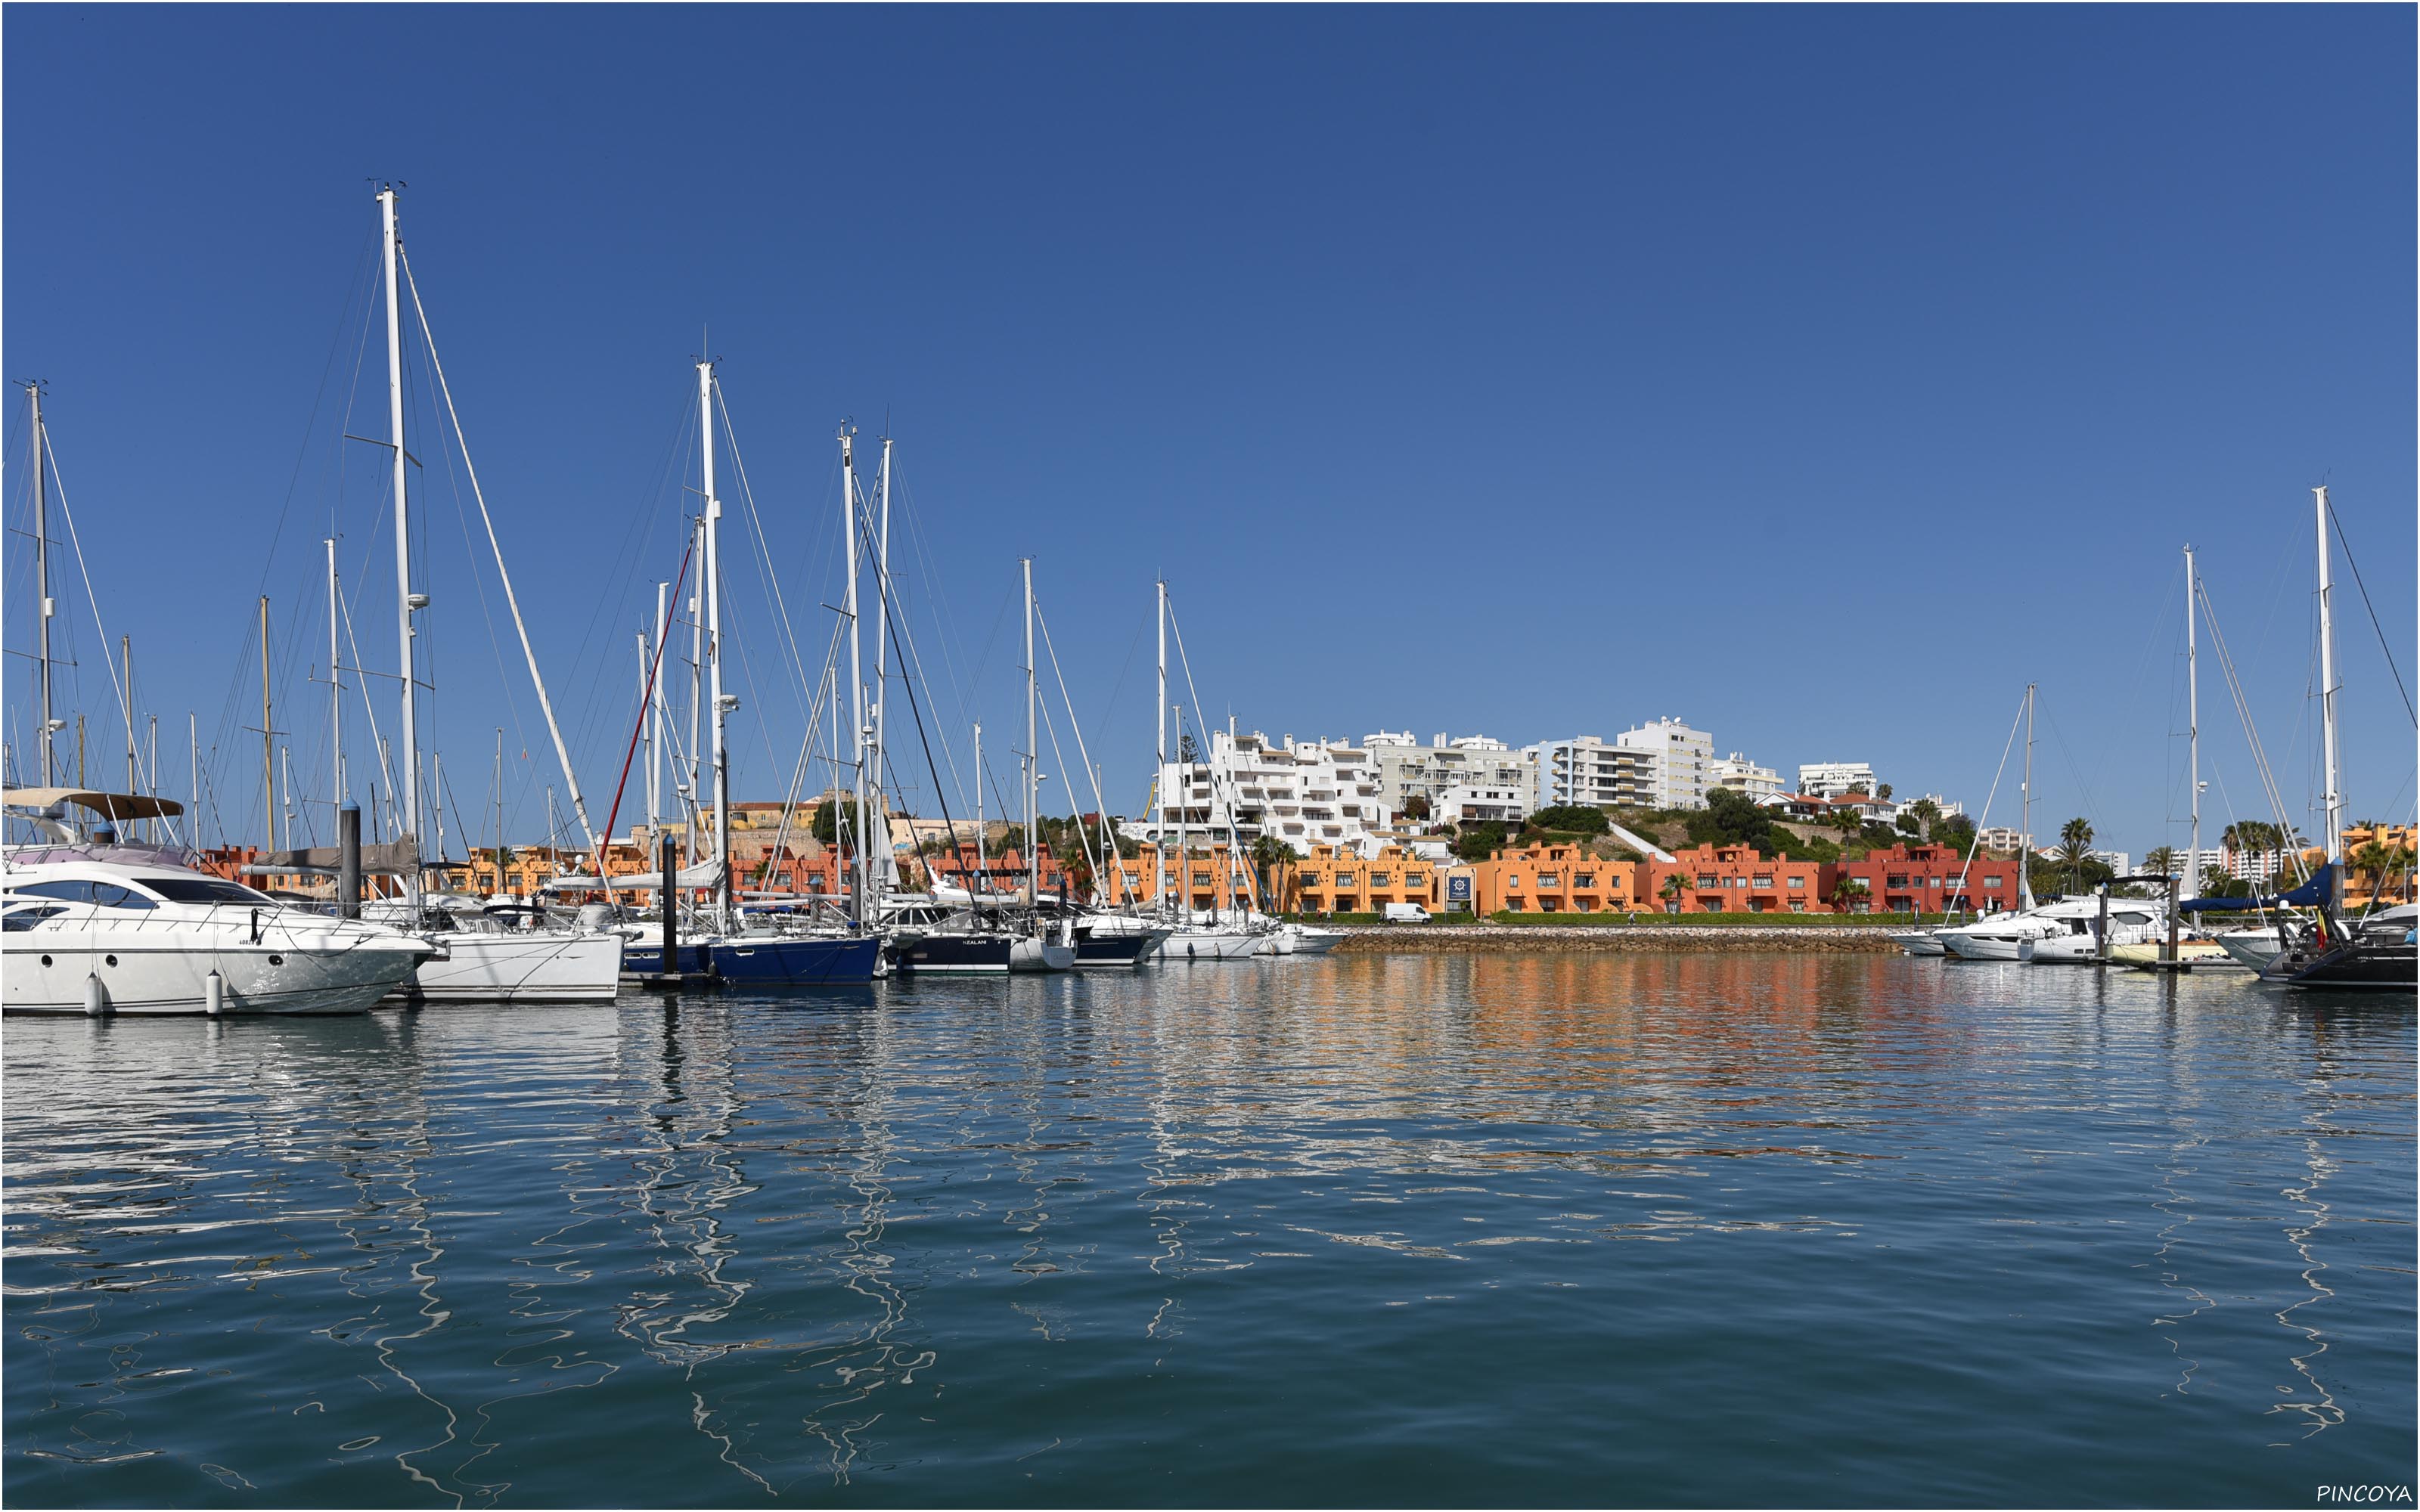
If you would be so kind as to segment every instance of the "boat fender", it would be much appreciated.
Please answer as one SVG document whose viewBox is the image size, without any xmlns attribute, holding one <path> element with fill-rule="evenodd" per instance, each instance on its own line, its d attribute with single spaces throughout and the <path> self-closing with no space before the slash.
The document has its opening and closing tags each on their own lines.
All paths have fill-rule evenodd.
<svg viewBox="0 0 2420 1512">
<path fill-rule="evenodd" d="M 225 980 L 221 973 L 214 968 L 209 973 L 205 982 L 204 1005 L 206 1014 L 214 1017 L 222 1015 L 225 1010 Z"/>
<path fill-rule="evenodd" d="M 112 1009 L 107 989 L 96 973 L 88 973 L 85 995 L 85 1011 L 87 1016 L 99 1017 L 108 1014 Z"/>
</svg>

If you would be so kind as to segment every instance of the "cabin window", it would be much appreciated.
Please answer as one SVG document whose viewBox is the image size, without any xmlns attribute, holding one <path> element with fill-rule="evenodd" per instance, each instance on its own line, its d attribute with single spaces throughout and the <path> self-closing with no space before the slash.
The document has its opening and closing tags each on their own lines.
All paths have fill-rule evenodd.
<svg viewBox="0 0 2420 1512">
<path fill-rule="evenodd" d="M 183 903 L 224 903 L 273 904 L 274 900 L 241 885 L 217 878 L 197 876 L 187 878 L 145 878 L 142 886 L 166 902 Z"/>
<path fill-rule="evenodd" d="M 55 899 L 63 902 L 93 903 L 104 907 L 143 910 L 156 907 L 151 900 L 120 885 L 90 881 L 35 882 L 14 889 L 22 895 Z"/>
<path fill-rule="evenodd" d="M 55 904 L 37 904 L 18 907 L 0 917 L 0 931 L 12 932 L 28 931 L 39 921 L 68 912 L 63 906 Z"/>
</svg>

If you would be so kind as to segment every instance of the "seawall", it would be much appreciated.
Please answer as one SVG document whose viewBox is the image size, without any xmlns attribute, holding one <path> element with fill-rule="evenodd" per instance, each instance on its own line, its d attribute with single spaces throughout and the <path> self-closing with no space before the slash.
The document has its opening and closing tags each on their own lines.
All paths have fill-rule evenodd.
<svg viewBox="0 0 2420 1512">
<path fill-rule="evenodd" d="M 1897 952 L 1900 948 L 1890 941 L 1891 928 L 1872 926 L 1624 925 L 1575 926 L 1480 924 L 1347 926 L 1350 935 L 1336 948 L 1341 952 L 1372 953 L 1426 952 L 1753 950 L 1830 953 Z"/>
</svg>

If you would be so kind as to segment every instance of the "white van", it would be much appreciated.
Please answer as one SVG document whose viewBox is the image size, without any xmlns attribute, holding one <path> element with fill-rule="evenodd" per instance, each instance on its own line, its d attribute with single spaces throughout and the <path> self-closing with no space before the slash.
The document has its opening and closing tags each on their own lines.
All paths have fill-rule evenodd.
<svg viewBox="0 0 2420 1512">
<path fill-rule="evenodd" d="M 1430 914 L 1426 908 L 1419 904 L 1390 903 L 1384 905 L 1383 920 L 1388 924 L 1405 923 L 1424 923 L 1429 921 Z"/>
</svg>

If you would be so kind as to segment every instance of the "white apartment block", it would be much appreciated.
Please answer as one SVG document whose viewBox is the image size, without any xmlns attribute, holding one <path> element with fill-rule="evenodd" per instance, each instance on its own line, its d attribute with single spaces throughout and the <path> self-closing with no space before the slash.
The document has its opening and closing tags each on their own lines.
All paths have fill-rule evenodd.
<svg viewBox="0 0 2420 1512">
<path fill-rule="evenodd" d="M 1714 764 L 1714 785 L 1738 793 L 1754 802 L 1764 803 L 1779 796 L 1785 790 L 1776 769 L 1759 765 L 1740 752 L 1734 752 Z"/>
<path fill-rule="evenodd" d="M 1446 810 L 1449 795 L 1461 789 L 1512 790 L 1521 795 L 1522 810 L 1512 818 L 1526 817 L 1532 779 L 1528 753 L 1512 751 L 1504 742 L 1481 734 L 1450 738 L 1440 731 L 1426 745 L 1418 742 L 1411 732 L 1379 732 L 1365 737 L 1360 746 L 1375 767 L 1380 798 L 1390 812 L 1401 813 L 1414 795 L 1429 800 L 1432 823 L 1450 822 Z"/>
<path fill-rule="evenodd" d="M 1172 841 L 1181 825 L 1197 842 L 1224 841 L 1230 826 L 1245 847 L 1265 832 L 1307 856 L 1314 845 L 1326 844 L 1359 856 L 1373 854 L 1388 827 L 1389 816 L 1377 764 L 1369 751 L 1339 742 L 1271 743 L 1260 732 L 1239 734 L 1212 730 L 1205 757 L 1189 764 L 1171 762 L 1161 768 L 1156 795 L 1165 810 L 1166 831 Z M 1153 814 L 1124 824 L 1121 832 L 1142 842 L 1157 841 Z"/>
<path fill-rule="evenodd" d="M 2002 825 L 1983 828 L 1978 831 L 1978 840 L 1981 850 L 2005 853 L 2020 852 L 2025 848 L 2025 837 L 2014 827 Z"/>
<path fill-rule="evenodd" d="M 1841 797 L 1854 788 L 1860 789 L 1869 795 L 1876 794 L 1874 775 L 1869 763 L 1801 764 L 1798 768 L 1798 791 L 1803 796 Z"/>
<path fill-rule="evenodd" d="M 1704 808 L 1706 792 L 1714 783 L 1714 759 L 1711 735 L 1668 717 L 1619 734 L 1615 744 L 1630 749 L 1652 753 L 1655 759 L 1655 806 L 1668 808 Z"/>
<path fill-rule="evenodd" d="M 1658 760 L 1654 753 L 1587 735 L 1529 746 L 1524 748 L 1532 779 L 1532 807 L 1538 809 L 1565 805 L 1662 807 Z"/>
<path fill-rule="evenodd" d="M 1447 790 L 1436 804 L 1434 818 L 1439 822 L 1459 825 L 1466 821 L 1491 821 L 1516 824 L 1531 812 L 1529 786 L 1525 782 L 1511 786 L 1459 785 Z"/>
</svg>

